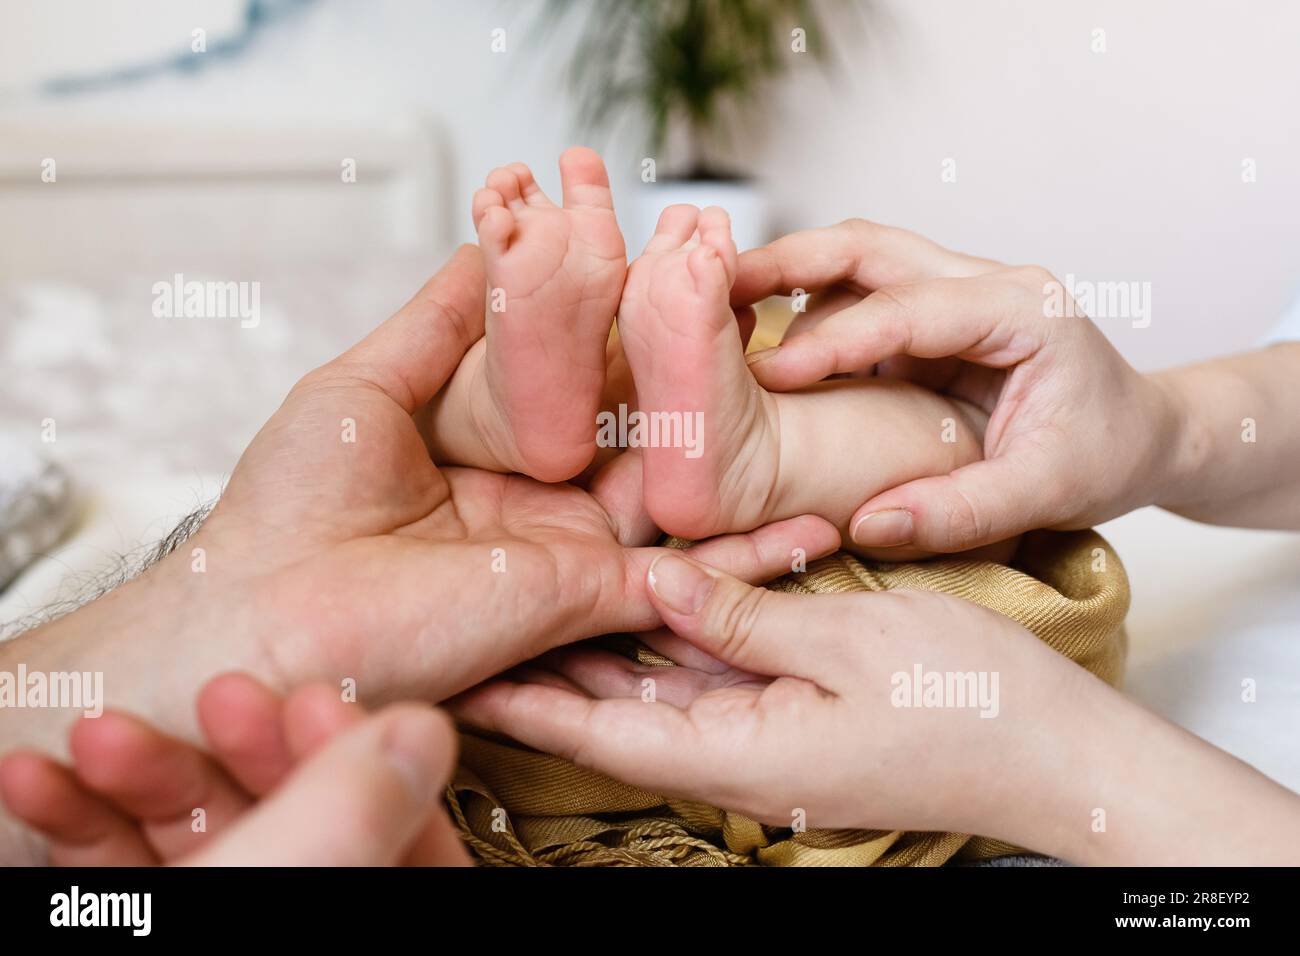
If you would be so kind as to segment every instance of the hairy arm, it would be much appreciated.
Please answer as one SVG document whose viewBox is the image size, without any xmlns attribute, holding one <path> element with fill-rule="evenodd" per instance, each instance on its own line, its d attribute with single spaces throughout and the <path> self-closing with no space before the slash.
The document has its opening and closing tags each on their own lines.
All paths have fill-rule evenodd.
<svg viewBox="0 0 1300 956">
<path fill-rule="evenodd" d="M 0 645 L 0 672 L 17 678 L 21 668 L 27 675 L 85 674 L 102 675 L 103 700 L 95 701 L 96 706 L 117 706 L 137 714 L 194 743 L 200 740 L 189 687 L 196 688 L 212 673 L 225 669 L 244 669 L 280 686 L 257 642 L 248 637 L 254 630 L 237 620 L 248 605 L 227 591 L 223 602 L 211 601 L 207 575 L 191 573 L 188 553 L 171 553 L 197 525 L 198 516 L 185 522 L 162 543 L 143 572 L 75 610 L 41 624 Z M 69 729 L 85 708 L 41 706 L 0 708 L 0 738 L 7 746 L 17 744 L 65 758 Z M 15 823 L 0 804 L 0 864 L 41 862 L 43 850 L 38 840 Z"/>
</svg>

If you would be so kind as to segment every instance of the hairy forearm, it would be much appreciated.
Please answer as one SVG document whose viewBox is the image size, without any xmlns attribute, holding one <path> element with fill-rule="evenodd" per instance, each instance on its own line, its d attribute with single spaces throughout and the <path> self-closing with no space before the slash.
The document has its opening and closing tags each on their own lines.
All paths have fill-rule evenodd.
<svg viewBox="0 0 1300 956">
<path fill-rule="evenodd" d="M 199 739 L 193 701 L 203 681 L 222 670 L 245 669 L 272 678 L 250 637 L 254 629 L 242 622 L 240 601 L 227 591 L 221 601 L 211 599 L 220 574 L 193 573 L 188 554 L 176 554 L 84 607 L 0 645 L 0 673 L 38 675 L 42 681 L 61 674 L 92 675 L 90 685 L 102 687 L 102 699 L 94 701 L 95 708 L 114 707 L 138 715 L 173 735 L 196 743 Z M 0 737 L 4 752 L 19 748 L 40 751 L 65 759 L 69 729 L 88 708 L 84 706 L 47 706 L 60 701 L 46 701 L 44 705 L 0 708 Z M 24 834 L 0 806 L 0 864 L 38 861 L 39 843 Z"/>
<path fill-rule="evenodd" d="M 1300 343 L 1283 343 L 1267 349 L 1152 375 L 1174 408 L 1172 452 L 1153 486 L 1152 502 L 1198 522 L 1236 526 L 1300 530 Z"/>
</svg>

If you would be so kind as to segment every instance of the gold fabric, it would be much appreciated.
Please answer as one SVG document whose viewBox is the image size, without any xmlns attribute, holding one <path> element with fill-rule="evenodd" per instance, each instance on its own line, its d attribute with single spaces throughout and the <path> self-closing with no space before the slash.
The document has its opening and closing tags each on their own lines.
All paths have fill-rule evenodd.
<svg viewBox="0 0 1300 956">
<path fill-rule="evenodd" d="M 1016 848 L 990 839 L 954 833 L 808 830 L 803 832 L 761 825 L 740 815 L 695 802 L 670 800 L 504 739 L 484 736 L 467 729 L 462 735 L 461 765 L 447 792 L 450 811 L 471 851 L 487 865 L 806 866 L 932 866 L 958 859 L 983 859 L 1016 852 Z M 1024 537 L 1012 566 L 957 558 L 895 564 L 860 561 L 843 552 L 810 564 L 806 572 L 788 575 L 767 586 L 774 590 L 805 594 L 910 588 L 954 594 L 1004 614 L 1026 627 L 1051 647 L 1113 685 L 1120 677 L 1127 646 L 1123 622 L 1129 603 L 1129 586 L 1121 563 L 1109 545 L 1093 531 L 1065 533 L 1035 532 Z M 673 667 L 673 663 L 634 643 L 632 652 L 642 663 Z"/>
</svg>

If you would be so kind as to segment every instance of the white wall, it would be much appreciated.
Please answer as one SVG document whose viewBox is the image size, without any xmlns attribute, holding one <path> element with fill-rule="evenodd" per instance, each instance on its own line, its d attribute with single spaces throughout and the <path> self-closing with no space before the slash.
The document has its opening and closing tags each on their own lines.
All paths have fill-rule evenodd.
<svg viewBox="0 0 1300 956">
<path fill-rule="evenodd" d="M 773 90 L 767 128 L 756 126 L 736 153 L 762 177 L 783 228 L 822 224 L 856 214 L 911 227 L 956 247 L 1011 261 L 1035 261 L 1084 279 L 1151 282 L 1154 321 L 1146 330 L 1117 319 L 1103 326 L 1137 365 L 1153 367 L 1249 346 L 1282 308 L 1300 280 L 1300 125 L 1295 121 L 1300 97 L 1300 4 L 1263 0 L 1247 4 L 1193 0 L 1046 2 L 1039 0 L 893 0 L 869 15 L 867 39 L 848 52 L 853 68 L 832 82 L 812 70 L 790 75 Z M 570 111 L 558 75 L 568 37 L 530 33 L 531 3 L 326 0 L 264 38 L 247 60 L 59 104 L 59 111 L 192 119 L 318 117 L 323 121 L 417 110 L 435 113 L 453 137 L 455 190 L 466 206 L 458 228 L 469 239 L 468 196 L 491 165 L 521 158 L 535 167 L 544 186 L 555 188 L 554 157 L 572 138 Z M 233 23 L 232 3 L 141 5 L 1 0 L 0 75 L 6 93 L 0 117 L 49 109 L 17 93 L 55 66 L 102 65 L 104 48 L 133 39 L 153 50 L 170 31 L 183 51 L 195 25 Z M 620 192 L 635 188 L 639 143 L 604 143 Z M 489 30 L 507 27 L 508 53 L 490 52 Z M 1258 183 L 1241 182 L 1241 162 L 1248 156 L 1258 163 Z M 1105 29 L 1107 52 L 1090 52 L 1093 28 Z M 957 182 L 941 182 L 940 164 L 955 158 Z"/>
</svg>

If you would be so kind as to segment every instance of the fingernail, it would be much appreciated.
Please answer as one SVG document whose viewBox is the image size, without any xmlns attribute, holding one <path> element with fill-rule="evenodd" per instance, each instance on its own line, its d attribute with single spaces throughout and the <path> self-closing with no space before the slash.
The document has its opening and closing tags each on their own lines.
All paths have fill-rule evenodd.
<svg viewBox="0 0 1300 956">
<path fill-rule="evenodd" d="M 912 513 L 904 509 L 889 509 L 867 514 L 852 526 L 850 535 L 855 544 L 865 547 L 895 547 L 911 543 L 914 536 L 914 525 Z"/>
<path fill-rule="evenodd" d="M 746 355 L 746 361 L 748 365 L 753 365 L 771 358 L 780 350 L 780 346 L 763 349 Z"/>
<path fill-rule="evenodd" d="M 416 711 L 396 715 L 391 719 L 383 737 L 383 747 L 392 765 L 403 779 L 417 804 L 428 803 L 440 787 L 436 772 L 442 761 L 444 744 L 437 719 L 433 713 Z"/>
<path fill-rule="evenodd" d="M 652 591 L 667 605 L 680 614 L 694 614 L 704 605 L 715 584 L 714 578 L 697 565 L 674 555 L 662 555 L 652 564 L 647 574 L 647 580 Z"/>
</svg>

